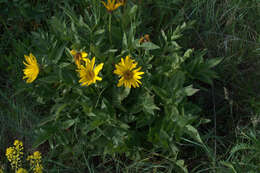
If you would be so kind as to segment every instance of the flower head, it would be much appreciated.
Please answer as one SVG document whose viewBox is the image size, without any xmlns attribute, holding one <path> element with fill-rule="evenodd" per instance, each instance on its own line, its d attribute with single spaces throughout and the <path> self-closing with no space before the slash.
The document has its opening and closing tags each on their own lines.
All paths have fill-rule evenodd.
<svg viewBox="0 0 260 173">
<path fill-rule="evenodd" d="M 21 168 L 20 167 L 16 173 L 27 173 L 29 172 L 25 169 Z"/>
<path fill-rule="evenodd" d="M 140 38 L 139 41 L 140 44 L 146 42 L 150 42 L 150 38 L 148 34 L 146 34 Z"/>
<path fill-rule="evenodd" d="M 77 71 L 79 72 L 80 79 L 79 82 L 82 83 L 82 86 L 86 85 L 88 86 L 92 84 L 92 83 L 96 83 L 97 80 L 100 81 L 103 79 L 97 75 L 103 67 L 103 63 L 100 64 L 95 67 L 95 57 L 92 57 L 94 58 L 90 61 L 89 59 L 85 59 L 85 66 L 81 65 Z"/>
<path fill-rule="evenodd" d="M 144 72 L 141 72 L 141 67 L 135 69 L 137 65 L 137 63 L 128 56 L 127 55 L 125 59 L 121 58 L 121 62 L 117 64 L 116 65 L 116 70 L 114 70 L 114 73 L 121 77 L 117 85 L 119 87 L 123 85 L 126 87 L 131 88 L 132 85 L 134 88 L 139 87 L 139 84 L 143 84 L 138 80 L 142 78 L 140 75 L 144 74 Z"/>
<path fill-rule="evenodd" d="M 24 72 L 24 76 L 23 79 L 29 78 L 26 81 L 26 83 L 31 83 L 37 78 L 39 71 L 39 67 L 37 63 L 37 61 L 35 57 L 31 52 L 29 56 L 25 55 L 24 55 L 26 62 L 25 61 L 23 62 L 26 67 L 25 68 L 23 71 Z"/>
<path fill-rule="evenodd" d="M 30 160 L 30 164 L 31 168 L 34 172 L 35 173 L 42 173 L 43 166 L 42 165 L 41 160 L 42 156 L 41 158 L 41 153 L 39 151 L 35 151 L 33 154 L 33 155 L 28 156 L 27 159 L 29 162 Z"/>
<path fill-rule="evenodd" d="M 75 65 L 76 63 L 77 67 L 80 67 L 81 64 L 84 59 L 87 59 L 85 58 L 89 55 L 87 53 L 83 51 L 81 52 L 79 52 L 75 50 L 71 50 L 70 52 L 73 57 L 75 61 Z"/>
<path fill-rule="evenodd" d="M 114 0 L 110 1 L 112 0 L 107 0 L 107 2 L 106 4 L 103 0 L 102 2 L 106 9 L 110 12 L 114 11 L 115 10 L 119 7 L 123 5 L 124 5 L 124 1 L 118 0 Z"/>
<path fill-rule="evenodd" d="M 12 169 L 15 169 L 16 170 L 21 167 L 21 158 L 23 154 L 22 149 L 23 151 L 23 143 L 21 141 L 17 140 L 14 141 L 14 146 L 12 147 L 7 148 L 6 151 L 6 156 L 8 160 L 11 164 Z"/>
</svg>

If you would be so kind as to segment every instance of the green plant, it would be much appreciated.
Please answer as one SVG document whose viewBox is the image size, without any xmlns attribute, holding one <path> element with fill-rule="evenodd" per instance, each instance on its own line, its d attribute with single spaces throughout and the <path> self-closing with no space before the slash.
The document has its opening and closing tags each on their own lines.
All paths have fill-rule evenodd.
<svg viewBox="0 0 260 173">
<path fill-rule="evenodd" d="M 145 157 L 148 151 L 152 151 L 153 157 L 161 156 L 174 166 L 170 169 L 183 172 L 188 172 L 186 166 L 179 153 L 179 144 L 184 136 L 192 139 L 204 146 L 203 142 L 195 126 L 200 119 L 200 109 L 187 99 L 199 90 L 194 88 L 192 84 L 196 79 L 212 85 L 212 79 L 217 77 L 211 68 L 217 65 L 222 59 L 204 60 L 205 51 L 201 52 L 191 49 L 185 50 L 177 43 L 183 36 L 183 32 L 192 27 L 193 22 L 173 25 L 168 27 L 166 31 L 162 31 L 155 40 L 159 41 L 155 44 L 151 40 L 143 43 L 139 42 L 140 37 L 137 37 L 137 28 L 142 25 L 139 6 L 129 2 L 123 8 L 109 14 L 100 2 L 94 0 L 87 3 L 90 8 L 82 14 L 77 14 L 69 7 L 62 7 L 67 17 L 52 17 L 48 23 L 50 32 L 39 31 L 32 33 L 31 41 L 33 45 L 31 51 L 35 56 L 40 67 L 40 72 L 37 78 L 33 83 L 20 88 L 20 92 L 28 92 L 41 105 L 46 105 L 51 108 L 44 111 L 49 115 L 41 121 L 35 131 L 37 135 L 35 141 L 34 148 L 49 141 L 50 149 L 50 157 L 73 168 L 78 167 L 78 171 L 84 171 L 87 167 L 83 160 L 86 153 L 89 157 L 122 155 L 131 160 L 137 161 Z M 103 80 L 85 87 L 80 85 L 79 79 L 73 57 L 70 53 L 72 49 L 86 51 L 89 58 L 96 57 L 97 63 L 104 63 L 100 76 Z M 117 87 L 117 77 L 112 73 L 115 69 L 115 64 L 119 62 L 120 58 L 128 55 L 136 61 L 144 73 L 140 80 L 142 84 L 139 88 Z"/>
</svg>

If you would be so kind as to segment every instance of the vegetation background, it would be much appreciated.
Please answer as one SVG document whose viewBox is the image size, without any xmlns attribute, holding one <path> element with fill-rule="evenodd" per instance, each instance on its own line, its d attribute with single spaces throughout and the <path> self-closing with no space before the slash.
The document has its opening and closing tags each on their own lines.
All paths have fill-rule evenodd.
<svg viewBox="0 0 260 173">
<path fill-rule="evenodd" d="M 170 172 L 192 172 L 255 173 L 260 172 L 260 153 L 259 126 L 260 102 L 259 98 L 260 8 L 260 0 L 128 0 L 125 4 L 110 14 L 99 0 L 0 0 L 0 50 L 1 54 L 0 73 L 0 164 L 7 173 L 10 169 L 4 150 L 16 139 L 23 141 L 28 154 L 36 150 L 42 151 L 44 172 Z M 91 57 L 96 56 L 98 62 L 104 62 L 103 80 L 99 84 L 84 88 L 79 85 L 73 58 L 68 52 L 72 49 L 85 50 Z M 143 85 L 139 88 L 129 90 L 116 87 L 117 79 L 111 72 L 120 58 L 130 54 L 135 59 L 145 72 L 142 81 Z M 44 70 L 33 84 L 27 84 L 22 80 L 24 55 L 33 52 Z M 149 33 L 150 41 L 140 44 L 138 39 Z"/>
</svg>

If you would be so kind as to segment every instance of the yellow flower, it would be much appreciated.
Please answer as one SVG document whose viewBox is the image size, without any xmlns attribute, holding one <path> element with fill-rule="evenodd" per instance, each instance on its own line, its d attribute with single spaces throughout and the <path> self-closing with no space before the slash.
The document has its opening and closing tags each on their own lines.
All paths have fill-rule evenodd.
<svg viewBox="0 0 260 173">
<path fill-rule="evenodd" d="M 23 169 L 24 168 L 19 168 L 17 172 L 15 173 L 28 173 L 27 170 Z"/>
<path fill-rule="evenodd" d="M 24 55 L 26 62 L 24 60 L 23 62 L 26 67 L 23 71 L 24 73 L 24 75 L 23 79 L 24 79 L 28 78 L 26 82 L 27 83 L 31 83 L 37 78 L 39 71 L 39 67 L 37 63 L 37 61 L 35 57 L 31 52 L 29 56 L 25 55 Z"/>
<path fill-rule="evenodd" d="M 124 5 L 124 1 L 116 0 L 114 0 L 110 1 L 112 0 L 107 0 L 107 2 L 106 4 L 103 0 L 102 2 L 106 9 L 110 12 L 114 11 L 115 10 L 119 7 L 123 5 Z"/>
<path fill-rule="evenodd" d="M 127 55 L 125 59 L 121 58 L 121 62 L 117 64 L 116 65 L 116 70 L 114 70 L 114 73 L 121 77 L 117 85 L 119 87 L 123 85 L 126 87 L 131 88 L 132 85 L 134 88 L 139 87 L 139 84 L 143 84 L 138 80 L 142 78 L 140 75 L 144 74 L 144 72 L 141 72 L 141 67 L 135 69 L 137 65 L 137 63 L 128 56 Z"/>
<path fill-rule="evenodd" d="M 80 67 L 82 60 L 87 59 L 85 58 L 89 55 L 87 53 L 83 51 L 81 52 L 79 52 L 75 50 L 71 50 L 70 52 L 73 57 L 75 61 L 75 65 L 76 63 L 77 67 Z"/>
<path fill-rule="evenodd" d="M 23 151 L 23 143 L 21 141 L 17 140 L 15 140 L 14 145 L 13 147 L 10 147 L 6 149 L 6 156 L 8 160 L 11 164 L 12 169 L 15 169 L 16 170 L 21 167 L 21 158 L 23 154 L 22 149 Z"/>
<path fill-rule="evenodd" d="M 31 168 L 34 172 L 35 173 L 42 173 L 42 171 L 43 167 L 41 163 L 41 157 L 42 159 L 41 154 L 39 151 L 35 151 L 33 154 L 33 155 L 28 156 L 27 159 L 29 162 L 30 160 L 30 164 Z"/>
<path fill-rule="evenodd" d="M 81 65 L 77 71 L 79 72 L 80 78 L 79 82 L 82 83 L 82 86 L 86 85 L 88 86 L 92 84 L 92 83 L 96 83 L 97 80 L 100 81 L 103 79 L 97 75 L 103 67 L 103 63 L 100 64 L 94 68 L 95 62 L 95 57 L 92 57 L 94 58 L 90 61 L 89 59 L 85 59 L 86 64 L 85 66 Z"/>
</svg>

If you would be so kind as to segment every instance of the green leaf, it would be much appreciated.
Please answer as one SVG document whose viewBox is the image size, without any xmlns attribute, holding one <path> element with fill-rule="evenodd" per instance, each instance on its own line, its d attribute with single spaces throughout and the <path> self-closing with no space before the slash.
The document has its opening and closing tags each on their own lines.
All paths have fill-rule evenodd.
<svg viewBox="0 0 260 173">
<path fill-rule="evenodd" d="M 206 63 L 209 69 L 210 68 L 211 68 L 216 66 L 224 59 L 220 57 L 218 58 L 216 58 L 208 60 Z"/>
<path fill-rule="evenodd" d="M 130 18 L 131 18 L 135 17 L 138 7 L 139 6 L 136 5 L 132 6 L 131 10 L 130 8 L 129 14 Z"/>
<path fill-rule="evenodd" d="M 55 83 L 59 81 L 59 79 L 57 75 L 56 76 L 52 75 L 53 76 L 48 76 L 43 78 L 39 78 L 38 80 L 45 83 L 51 83 L 49 84 L 54 83 Z"/>
<path fill-rule="evenodd" d="M 63 110 L 67 107 L 68 104 L 66 103 L 62 104 L 58 104 L 54 105 L 51 111 L 54 112 L 55 110 L 55 112 L 54 116 L 56 120 L 58 119 L 61 112 Z"/>
<path fill-rule="evenodd" d="M 185 173 L 188 173 L 188 171 L 185 165 L 184 164 L 184 160 L 178 160 L 174 163 Z"/>
<path fill-rule="evenodd" d="M 199 91 L 199 89 L 196 89 L 191 86 L 193 85 L 190 85 L 184 88 L 184 92 L 185 92 L 187 96 L 191 96 L 195 94 L 195 93 Z"/>
<path fill-rule="evenodd" d="M 147 50 L 152 50 L 161 48 L 155 44 L 151 42 L 146 42 L 142 43 L 139 47 L 143 48 Z"/>
<path fill-rule="evenodd" d="M 66 44 L 61 45 L 59 48 L 57 48 L 55 52 L 52 56 L 54 58 L 53 62 L 55 63 L 53 64 L 57 64 L 58 62 L 61 58 L 63 54 Z"/>
<path fill-rule="evenodd" d="M 51 136 L 51 133 L 48 133 L 47 131 L 43 131 L 38 135 L 37 136 L 33 144 L 32 148 L 36 148 L 40 145 L 47 141 Z"/>
<path fill-rule="evenodd" d="M 120 103 L 129 95 L 131 88 L 126 87 L 122 90 L 121 91 L 120 93 L 119 91 L 118 98 Z"/>
<path fill-rule="evenodd" d="M 241 150 L 255 150 L 255 148 L 250 145 L 245 143 L 240 143 L 242 144 L 237 144 L 236 146 L 232 148 L 230 154 L 231 152 L 231 156 L 232 155 L 237 152 Z"/>
<path fill-rule="evenodd" d="M 185 128 L 185 133 L 187 134 L 198 142 L 202 144 L 203 144 L 203 142 L 200 137 L 199 132 L 198 133 L 197 129 L 190 125 L 186 125 Z"/>
<path fill-rule="evenodd" d="M 76 73 L 76 72 L 71 70 L 67 68 L 60 68 L 59 71 L 59 76 L 60 80 L 61 80 L 67 84 L 75 84 L 77 80 Z"/>
<path fill-rule="evenodd" d="M 70 119 L 72 120 L 67 120 L 63 122 L 62 123 L 61 128 L 64 130 L 69 128 L 74 125 L 77 121 L 77 119 Z"/>
<path fill-rule="evenodd" d="M 169 96 L 167 91 L 161 88 L 154 85 L 153 84 L 152 88 L 155 93 L 163 100 L 167 100 Z"/>
<path fill-rule="evenodd" d="M 37 131 L 36 132 L 36 138 L 33 144 L 33 148 L 37 148 L 37 147 L 45 142 L 51 138 L 55 133 L 55 131 L 56 133 L 59 126 L 58 124 L 51 124 L 46 126 L 43 128 L 45 129 L 41 128 Z"/>
<path fill-rule="evenodd" d="M 159 107 L 156 106 L 154 102 L 154 98 L 152 96 L 147 93 L 146 93 L 144 97 L 143 98 L 143 104 L 142 102 L 144 112 L 146 112 L 150 114 L 154 115 L 154 110 L 159 110 Z"/>
<path fill-rule="evenodd" d="M 231 169 L 233 173 L 237 173 L 237 172 L 232 164 L 228 162 L 222 161 L 220 161 L 221 164 Z"/>
<path fill-rule="evenodd" d="M 98 30 L 93 34 L 98 35 L 103 34 L 105 31 L 105 29 L 100 29 Z"/>
<path fill-rule="evenodd" d="M 90 123 L 89 129 L 90 131 L 95 129 L 105 123 L 105 121 L 101 119 L 97 119 L 93 121 Z"/>
<path fill-rule="evenodd" d="M 164 31 L 162 29 L 161 32 L 163 38 L 166 43 L 167 43 L 167 37 Z"/>
<path fill-rule="evenodd" d="M 128 43 L 126 33 L 123 34 L 122 47 L 124 48 L 128 48 Z"/>
</svg>

